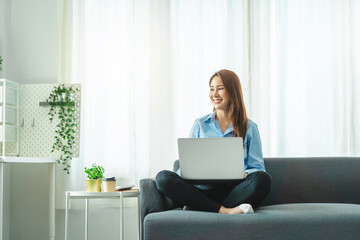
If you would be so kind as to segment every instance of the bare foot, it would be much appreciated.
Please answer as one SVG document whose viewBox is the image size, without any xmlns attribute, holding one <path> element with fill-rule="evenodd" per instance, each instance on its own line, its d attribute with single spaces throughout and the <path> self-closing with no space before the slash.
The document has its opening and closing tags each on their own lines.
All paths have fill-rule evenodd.
<svg viewBox="0 0 360 240">
<path fill-rule="evenodd" d="M 230 208 L 226 208 L 222 206 L 221 207 L 218 213 L 225 214 L 241 214 L 244 212 L 238 207 Z"/>
</svg>

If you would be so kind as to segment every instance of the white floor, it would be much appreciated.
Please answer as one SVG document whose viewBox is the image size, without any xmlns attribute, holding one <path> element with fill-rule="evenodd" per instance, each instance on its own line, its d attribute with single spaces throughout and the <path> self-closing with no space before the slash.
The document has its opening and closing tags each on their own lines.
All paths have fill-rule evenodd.
<svg viewBox="0 0 360 240">
<path fill-rule="evenodd" d="M 109 240 L 120 239 L 119 226 L 120 221 L 119 212 L 119 208 L 98 208 L 89 210 L 89 227 L 88 240 Z M 69 240 L 79 240 L 85 238 L 84 232 L 85 226 L 85 216 L 83 210 L 70 210 L 69 235 L 68 234 Z M 138 220 L 136 207 L 126 207 L 124 210 L 124 225 L 125 233 L 124 231 L 125 240 L 138 240 L 138 227 L 137 222 Z M 65 211 L 63 210 L 56 210 L 56 236 L 55 240 L 64 240 Z"/>
<path fill-rule="evenodd" d="M 88 240 L 109 240 L 120 239 L 119 226 L 119 208 L 97 208 L 89 210 L 89 225 Z M 19 221 L 14 222 L 12 229 L 9 240 L 49 240 L 49 232 L 48 215 L 44 212 L 37 215 L 26 215 Z M 80 240 L 85 238 L 84 232 L 85 226 L 84 211 L 78 209 L 76 210 L 70 210 L 70 214 L 68 240 Z M 124 230 L 124 240 L 138 240 L 137 209 L 136 207 L 126 207 L 124 210 Z M 56 225 L 55 240 L 64 240 L 65 210 L 56 210 Z"/>
</svg>

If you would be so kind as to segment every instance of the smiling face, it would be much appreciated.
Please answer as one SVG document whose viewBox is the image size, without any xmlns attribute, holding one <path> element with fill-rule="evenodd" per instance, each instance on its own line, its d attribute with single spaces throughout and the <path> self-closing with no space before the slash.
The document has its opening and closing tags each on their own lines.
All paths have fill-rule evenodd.
<svg viewBox="0 0 360 240">
<path fill-rule="evenodd" d="M 229 97 L 223 84 L 223 83 L 222 79 L 218 76 L 216 76 L 211 80 L 210 85 L 209 97 L 213 105 L 216 110 L 221 110 L 228 111 L 230 102 Z"/>
</svg>

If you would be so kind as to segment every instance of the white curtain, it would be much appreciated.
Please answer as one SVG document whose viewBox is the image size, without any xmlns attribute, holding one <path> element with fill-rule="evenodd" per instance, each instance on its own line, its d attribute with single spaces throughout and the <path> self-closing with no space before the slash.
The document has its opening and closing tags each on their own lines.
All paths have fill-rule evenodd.
<svg viewBox="0 0 360 240">
<path fill-rule="evenodd" d="M 262 136 L 264 156 L 360 156 L 360 135 L 359 126 L 355 123 L 360 123 L 360 117 L 359 113 L 360 105 L 359 97 L 360 91 L 359 79 L 360 35 L 360 2 L 355 0 L 351 1 L 339 0 L 296 1 L 280 0 L 276 1 L 251 1 L 250 12 L 250 65 L 251 103 L 252 117 L 259 123 Z"/>
<path fill-rule="evenodd" d="M 139 179 L 154 176 L 159 170 L 172 168 L 172 163 L 177 157 L 177 137 L 187 137 L 194 119 L 212 111 L 212 107 L 208 98 L 208 83 L 210 75 L 221 69 L 231 69 L 240 76 L 249 118 L 258 123 L 263 143 L 264 156 L 317 156 L 360 155 L 360 128 L 356 123 L 360 123 L 360 85 L 359 81 L 360 51 L 360 2 L 355 0 L 291 0 L 242 0 L 210 0 L 204 1 L 182 0 L 102 0 L 80 0 L 76 1 L 64 0 L 62 15 L 62 63 L 59 81 L 80 82 L 82 86 L 80 159 L 72 163 L 73 189 L 83 189 L 85 178 L 83 167 L 95 162 L 105 167 L 107 176 L 117 176 L 122 184 L 131 183 L 137 184 Z"/>
</svg>

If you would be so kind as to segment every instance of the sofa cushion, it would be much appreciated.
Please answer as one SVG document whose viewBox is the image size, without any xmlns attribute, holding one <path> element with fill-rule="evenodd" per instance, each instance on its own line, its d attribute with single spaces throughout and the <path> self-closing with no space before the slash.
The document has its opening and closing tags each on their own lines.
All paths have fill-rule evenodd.
<svg viewBox="0 0 360 240">
<path fill-rule="evenodd" d="M 255 210 L 255 214 L 228 215 L 195 211 L 173 210 L 156 213 L 152 213 L 146 216 L 144 220 L 144 235 L 145 239 L 210 239 L 310 239 L 359 239 L 360 233 L 360 205 L 354 204 L 310 203 L 304 204 L 286 204 L 267 206 Z"/>
</svg>

